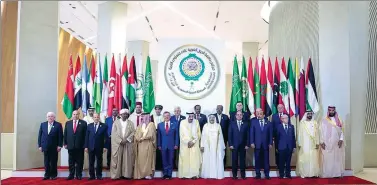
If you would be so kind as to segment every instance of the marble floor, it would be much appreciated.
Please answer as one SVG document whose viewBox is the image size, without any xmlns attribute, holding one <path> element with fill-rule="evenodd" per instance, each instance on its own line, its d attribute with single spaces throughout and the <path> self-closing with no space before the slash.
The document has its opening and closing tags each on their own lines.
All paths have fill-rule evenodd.
<svg viewBox="0 0 377 185">
<path fill-rule="evenodd" d="M 377 183 L 377 168 L 364 168 L 364 171 L 355 175 L 355 176 L 372 182 Z M 5 179 L 11 177 L 12 173 L 12 171 L 10 170 L 1 170 L 1 179 Z"/>
</svg>

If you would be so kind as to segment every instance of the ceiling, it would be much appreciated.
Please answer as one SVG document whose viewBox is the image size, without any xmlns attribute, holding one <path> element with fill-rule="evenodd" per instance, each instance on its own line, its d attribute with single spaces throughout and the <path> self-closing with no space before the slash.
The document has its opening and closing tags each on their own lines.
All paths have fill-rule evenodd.
<svg viewBox="0 0 377 185">
<path fill-rule="evenodd" d="M 152 44 L 157 44 L 156 39 L 171 38 L 219 38 L 231 44 L 231 43 L 254 42 L 265 43 L 268 38 L 268 24 L 261 18 L 260 14 L 265 1 L 165 1 L 120 1 L 128 5 L 127 15 L 129 18 L 127 22 L 127 40 L 143 40 L 148 41 Z M 107 1 L 60 1 L 60 26 L 91 48 L 96 50 L 97 34 L 97 17 L 98 5 Z M 153 28 L 152 32 L 144 16 L 148 17 L 150 24 Z M 218 18 L 215 17 L 219 10 Z M 216 24 L 215 32 L 213 29 Z"/>
</svg>

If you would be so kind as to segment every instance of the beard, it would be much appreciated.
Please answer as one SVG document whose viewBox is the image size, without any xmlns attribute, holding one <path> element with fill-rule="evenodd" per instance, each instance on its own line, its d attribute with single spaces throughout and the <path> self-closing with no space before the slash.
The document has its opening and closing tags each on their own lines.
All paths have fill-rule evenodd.
<svg viewBox="0 0 377 185">
<path fill-rule="evenodd" d="M 335 115 L 335 113 L 329 113 L 329 117 L 334 117 Z"/>
<path fill-rule="evenodd" d="M 312 116 L 307 116 L 307 119 L 311 120 L 312 118 Z"/>
</svg>

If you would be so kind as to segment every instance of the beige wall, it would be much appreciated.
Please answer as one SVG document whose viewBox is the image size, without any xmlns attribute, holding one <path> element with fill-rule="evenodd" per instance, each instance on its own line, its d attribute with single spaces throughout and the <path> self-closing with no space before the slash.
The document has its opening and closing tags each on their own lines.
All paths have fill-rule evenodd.
<svg viewBox="0 0 377 185">
<path fill-rule="evenodd" d="M 13 167 L 13 148 L 14 150 L 13 140 L 14 134 L 12 133 L 1 133 L 1 169 L 12 169 Z"/>
</svg>

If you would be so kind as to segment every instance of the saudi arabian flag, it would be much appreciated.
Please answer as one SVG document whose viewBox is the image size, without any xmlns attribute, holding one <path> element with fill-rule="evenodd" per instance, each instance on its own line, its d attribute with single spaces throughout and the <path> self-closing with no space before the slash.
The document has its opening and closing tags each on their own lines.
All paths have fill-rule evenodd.
<svg viewBox="0 0 377 185">
<path fill-rule="evenodd" d="M 237 102 L 238 102 L 242 101 L 241 90 L 241 82 L 239 76 L 239 72 L 237 58 L 235 55 L 234 60 L 233 70 L 232 83 L 232 89 L 230 103 L 229 110 L 230 114 L 232 112 L 236 112 L 236 106 Z"/>
<path fill-rule="evenodd" d="M 242 68 L 241 78 L 242 92 L 242 98 L 243 110 L 244 112 L 248 112 L 249 110 L 249 104 L 248 106 L 249 100 L 249 86 L 248 82 L 247 73 L 245 57 L 243 55 Z"/>
<path fill-rule="evenodd" d="M 93 95 L 94 99 L 93 97 L 95 111 L 96 113 L 100 113 L 101 111 L 102 91 L 103 87 L 102 78 L 101 64 L 100 59 L 100 55 L 98 55 L 98 58 L 96 66 L 94 82 Z"/>
<path fill-rule="evenodd" d="M 148 55 L 147 59 L 144 84 L 143 90 L 144 94 L 143 99 L 143 111 L 146 113 L 151 113 L 151 112 L 154 108 L 155 104 L 155 100 L 153 84 L 152 72 L 151 71 L 150 57 Z"/>
</svg>

